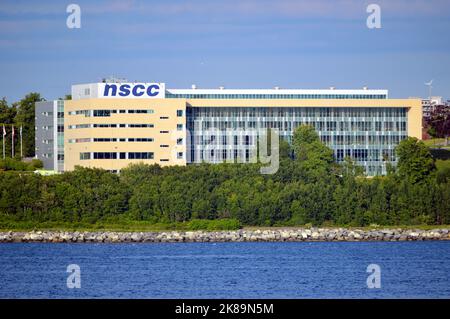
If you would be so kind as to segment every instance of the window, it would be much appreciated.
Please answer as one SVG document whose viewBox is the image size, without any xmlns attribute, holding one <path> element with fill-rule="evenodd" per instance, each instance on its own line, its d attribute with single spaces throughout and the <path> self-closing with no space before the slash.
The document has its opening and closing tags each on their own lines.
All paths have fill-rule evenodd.
<svg viewBox="0 0 450 319">
<path fill-rule="evenodd" d="M 115 152 L 94 152 L 94 159 L 117 159 L 117 153 Z"/>
<path fill-rule="evenodd" d="M 165 120 L 165 119 L 169 119 L 169 117 L 165 116 L 161 116 L 160 119 Z"/>
<path fill-rule="evenodd" d="M 128 124 L 128 127 L 131 128 L 151 128 L 155 126 L 152 124 Z"/>
<path fill-rule="evenodd" d="M 70 124 L 69 129 L 76 129 L 89 128 L 90 126 L 90 124 L 79 124 L 75 125 L 71 125 Z"/>
<path fill-rule="evenodd" d="M 152 138 L 128 138 L 128 142 L 153 142 L 154 139 Z"/>
<path fill-rule="evenodd" d="M 150 109 L 146 110 L 142 110 L 143 109 L 139 110 L 128 110 L 128 113 L 131 114 L 153 114 L 154 112 L 154 110 Z"/>
<path fill-rule="evenodd" d="M 177 124 L 177 130 L 179 131 L 183 130 L 183 124 Z"/>
<path fill-rule="evenodd" d="M 177 117 L 182 117 L 183 115 L 183 110 L 178 110 L 176 111 Z"/>
<path fill-rule="evenodd" d="M 160 131 L 161 134 L 165 134 L 169 133 L 169 131 Z"/>
<path fill-rule="evenodd" d="M 112 112 L 110 111 L 112 110 L 94 110 L 93 115 L 95 117 L 110 117 Z"/>
<path fill-rule="evenodd" d="M 131 159 L 153 159 L 154 155 L 153 152 L 131 152 L 129 153 L 128 154 L 128 158 Z"/>
<path fill-rule="evenodd" d="M 177 159 L 182 159 L 183 157 L 183 152 L 177 152 Z"/>
<path fill-rule="evenodd" d="M 124 152 L 120 152 L 120 159 L 126 159 L 126 153 Z"/>
<path fill-rule="evenodd" d="M 170 145 L 162 144 L 159 146 L 162 148 L 168 148 L 169 146 Z"/>
<path fill-rule="evenodd" d="M 182 145 L 183 143 L 183 138 L 177 138 L 177 145 Z"/>
<path fill-rule="evenodd" d="M 78 143 L 91 142 L 91 139 L 89 138 L 80 138 L 76 139 L 69 139 L 68 142 L 71 143 Z"/>
<path fill-rule="evenodd" d="M 116 142 L 117 140 L 117 138 L 94 138 L 94 142 Z"/>
<path fill-rule="evenodd" d="M 80 160 L 89 160 L 90 158 L 90 153 L 88 152 L 83 152 L 81 153 L 80 154 Z"/>
<path fill-rule="evenodd" d="M 96 128 L 113 128 L 117 127 L 117 124 L 93 124 L 93 127 Z"/>
</svg>

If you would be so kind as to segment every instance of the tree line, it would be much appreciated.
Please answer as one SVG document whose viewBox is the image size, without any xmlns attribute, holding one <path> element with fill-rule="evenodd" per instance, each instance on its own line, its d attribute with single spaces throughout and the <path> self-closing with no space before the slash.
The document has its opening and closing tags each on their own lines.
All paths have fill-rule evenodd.
<svg viewBox="0 0 450 319">
<path fill-rule="evenodd" d="M 372 224 L 385 225 L 450 224 L 450 173 L 437 170 L 427 147 L 415 138 L 409 138 L 401 142 L 396 151 L 399 158 L 397 168 L 391 167 L 387 176 L 364 177 L 363 170 L 350 159 L 339 165 L 334 161 L 332 151 L 322 143 L 312 127 L 302 126 L 295 131 L 292 147 L 281 141 L 280 154 L 280 167 L 277 173 L 272 175 L 261 175 L 258 164 L 206 164 L 183 166 L 162 167 L 156 165 L 134 164 L 125 169 L 118 175 L 99 169 L 82 168 L 52 176 L 42 176 L 29 172 L 6 171 L 0 173 L 0 221 L 31 221 L 38 223 L 50 221 L 95 223 L 112 219 L 122 221 L 147 221 L 151 223 L 166 223 L 199 220 L 236 219 L 243 225 L 271 226 L 278 225 L 293 226 L 309 224 L 322 225 L 366 226 Z"/>
<path fill-rule="evenodd" d="M 22 126 L 23 154 L 24 157 L 33 157 L 35 154 L 35 102 L 43 101 L 44 100 L 39 93 L 29 93 L 18 102 L 13 103 L 9 106 L 5 98 L 0 99 L 0 133 L 3 138 L 3 126 L 5 127 L 6 135 L 4 136 L 5 140 L 5 157 L 13 157 L 20 156 L 20 150 L 19 146 L 20 140 L 19 130 Z M 12 129 L 13 125 L 15 130 L 14 139 L 15 151 L 13 156 L 12 155 Z M 3 146 L 1 146 L 1 153 L 3 150 Z"/>
</svg>

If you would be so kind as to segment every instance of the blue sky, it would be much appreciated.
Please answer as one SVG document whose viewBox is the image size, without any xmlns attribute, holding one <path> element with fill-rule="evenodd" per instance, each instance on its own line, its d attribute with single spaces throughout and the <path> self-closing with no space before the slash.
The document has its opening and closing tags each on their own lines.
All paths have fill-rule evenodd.
<svg viewBox="0 0 450 319">
<path fill-rule="evenodd" d="M 360 88 L 365 85 L 371 88 L 389 89 L 391 98 L 429 95 L 424 83 L 434 78 L 433 93 L 450 99 L 450 0 L 390 0 L 386 1 L 334 0 L 241 0 L 155 1 L 124 0 L 120 1 L 42 1 L 0 0 L 0 97 L 5 96 L 10 103 L 16 101 L 30 91 L 40 92 L 46 99 L 59 98 L 70 92 L 70 84 L 93 82 L 112 75 L 134 81 L 165 82 L 168 88 L 189 88 L 193 83 L 202 88 L 215 88 L 222 85 L 228 88 L 270 88 L 274 86 L 285 88 Z M 71 2 L 81 6 L 81 29 L 68 29 L 66 8 Z M 381 6 L 381 29 L 368 29 L 366 8 L 371 2 Z"/>
</svg>

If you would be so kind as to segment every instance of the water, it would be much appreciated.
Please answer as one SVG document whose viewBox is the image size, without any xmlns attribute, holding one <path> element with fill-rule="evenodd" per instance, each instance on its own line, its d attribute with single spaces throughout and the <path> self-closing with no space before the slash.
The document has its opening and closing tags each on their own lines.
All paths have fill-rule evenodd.
<svg viewBox="0 0 450 319">
<path fill-rule="evenodd" d="M 450 298 L 450 242 L 430 242 L 351 242 L 329 243 L 324 242 L 306 243 L 230 243 L 98 244 L 0 244 L 0 298 L 393 298 Z M 79 264 L 81 271 L 81 289 L 67 289 L 66 282 L 68 275 L 66 269 L 68 264 Z M 374 263 L 381 267 L 381 289 L 368 289 L 366 267 Z"/>
</svg>

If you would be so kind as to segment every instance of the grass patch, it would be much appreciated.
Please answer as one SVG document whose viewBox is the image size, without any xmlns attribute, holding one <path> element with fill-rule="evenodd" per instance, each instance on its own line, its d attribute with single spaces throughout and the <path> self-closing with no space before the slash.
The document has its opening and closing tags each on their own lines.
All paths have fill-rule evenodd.
<svg viewBox="0 0 450 319">
<path fill-rule="evenodd" d="M 423 140 L 424 144 L 429 147 L 436 147 L 443 146 L 445 142 L 445 139 L 443 138 L 433 138 L 431 139 Z"/>
<path fill-rule="evenodd" d="M 194 220 L 187 222 L 157 223 L 148 221 L 119 221 L 121 222 L 108 221 L 92 223 L 84 222 L 54 222 L 50 221 L 42 222 L 8 220 L 2 219 L 0 222 L 0 231 L 25 231 L 40 230 L 63 231 L 107 231 L 130 232 L 150 232 L 173 231 L 180 231 L 203 230 L 211 231 L 222 230 L 235 230 L 241 228 L 239 221 L 235 219 L 203 220 Z"/>
<path fill-rule="evenodd" d="M 436 164 L 437 169 L 440 170 L 450 169 L 450 160 L 436 160 L 435 164 Z"/>
<path fill-rule="evenodd" d="M 419 230 L 444 229 L 450 229 L 450 225 L 391 225 L 387 226 L 379 225 L 363 226 L 359 227 L 349 226 L 341 226 L 335 225 L 337 226 L 314 226 L 317 228 L 323 228 L 327 229 L 336 228 L 343 228 L 349 230 L 353 230 L 357 229 L 367 231 L 373 230 L 390 229 L 408 229 L 415 230 L 415 229 Z M 276 226 L 266 227 L 250 226 L 242 228 L 245 230 L 270 230 L 291 229 L 293 230 L 301 228 L 310 228 L 312 225 L 307 225 L 303 226 Z"/>
</svg>

